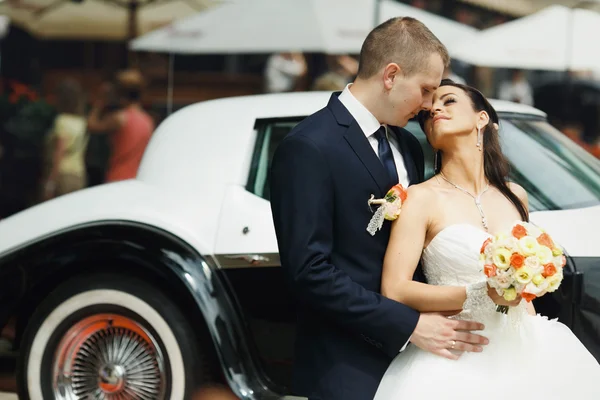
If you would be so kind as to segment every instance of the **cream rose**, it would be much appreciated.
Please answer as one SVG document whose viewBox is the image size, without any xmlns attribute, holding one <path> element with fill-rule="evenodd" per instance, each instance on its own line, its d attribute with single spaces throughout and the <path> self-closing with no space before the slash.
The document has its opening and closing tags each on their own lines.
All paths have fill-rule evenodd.
<svg viewBox="0 0 600 400">
<path fill-rule="evenodd" d="M 539 246 L 539 248 L 536 254 L 537 257 L 542 265 L 552 262 L 553 258 L 552 250 L 549 248 L 545 246 Z"/>
<path fill-rule="evenodd" d="M 505 270 L 510 267 L 510 259 L 512 254 L 507 248 L 499 247 L 494 250 L 493 257 L 494 264 L 500 269 Z"/>
<path fill-rule="evenodd" d="M 548 283 L 548 289 L 547 287 L 548 292 L 554 292 L 559 287 L 561 283 L 563 278 L 563 274 L 562 269 L 558 269 L 556 273 L 553 275 L 547 278 L 546 279 Z"/>
<path fill-rule="evenodd" d="M 540 245 L 534 237 L 526 236 L 518 240 L 518 246 L 521 252 L 525 256 L 531 256 L 536 254 L 539 249 Z"/>
<path fill-rule="evenodd" d="M 525 266 L 516 271 L 515 276 L 516 281 L 522 284 L 526 284 L 530 282 L 532 279 L 534 275 L 531 270 L 531 269 Z"/>
<path fill-rule="evenodd" d="M 517 296 L 517 292 L 515 288 L 514 287 L 510 287 L 506 289 L 505 289 L 503 294 L 503 298 L 507 301 L 511 301 L 515 300 Z"/>
</svg>

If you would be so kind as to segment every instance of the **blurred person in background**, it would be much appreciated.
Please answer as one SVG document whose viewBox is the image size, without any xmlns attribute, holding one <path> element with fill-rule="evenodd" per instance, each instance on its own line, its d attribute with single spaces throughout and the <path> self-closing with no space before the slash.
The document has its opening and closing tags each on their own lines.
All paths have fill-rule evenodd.
<svg viewBox="0 0 600 400">
<path fill-rule="evenodd" d="M 89 136 L 85 160 L 87 175 L 87 186 L 90 187 L 104 183 L 108 163 L 110 155 L 110 135 L 95 134 Z M 104 107 L 100 112 L 101 118 L 113 112 L 120 110 L 120 106 L 118 100 L 114 83 L 106 81 L 100 86 L 99 93 L 99 97 L 103 98 Z"/>
<path fill-rule="evenodd" d="M 273 93 L 290 92 L 295 90 L 299 81 L 306 75 L 308 70 L 305 58 L 302 53 L 283 52 L 285 53 L 274 54 L 269 57 L 265 69 L 265 91 L 268 93 Z"/>
<path fill-rule="evenodd" d="M 499 99 L 533 106 L 533 93 L 532 88 L 525 76 L 524 70 L 513 70 L 511 73 L 511 80 L 502 82 L 499 89 Z"/>
<path fill-rule="evenodd" d="M 86 172 L 84 158 L 87 143 L 86 120 L 84 113 L 85 102 L 83 90 L 77 81 L 70 79 L 66 79 L 58 86 L 56 107 L 58 112 L 51 131 L 48 137 L 46 147 L 46 170 L 43 187 L 42 200 L 46 200 L 84 188 L 86 184 Z"/>
<path fill-rule="evenodd" d="M 358 61 L 350 55 L 327 55 L 325 60 L 327 67 L 324 73 L 320 74 L 314 82 L 311 89 L 317 91 L 342 91 L 346 86 L 348 84 L 354 80 L 358 71 Z"/>
<path fill-rule="evenodd" d="M 336 55 L 332 61 L 333 65 L 332 70 L 337 73 L 346 80 L 346 84 L 350 83 L 356 78 L 358 71 L 359 64 L 357 59 L 349 55 Z"/>
<path fill-rule="evenodd" d="M 125 70 L 118 74 L 115 82 L 118 101 L 118 110 L 107 112 L 102 115 L 102 111 L 106 109 L 106 96 L 98 96 L 88 118 L 88 128 L 91 133 L 110 135 L 111 153 L 105 178 L 105 182 L 111 182 L 135 178 L 143 154 L 155 128 L 153 119 L 141 106 L 141 95 L 144 82 L 141 73 L 136 70 Z"/>
<path fill-rule="evenodd" d="M 338 74 L 333 72 L 327 72 L 316 79 L 312 87 L 312 91 L 340 91 L 344 89 L 348 82 L 344 78 Z"/>
</svg>

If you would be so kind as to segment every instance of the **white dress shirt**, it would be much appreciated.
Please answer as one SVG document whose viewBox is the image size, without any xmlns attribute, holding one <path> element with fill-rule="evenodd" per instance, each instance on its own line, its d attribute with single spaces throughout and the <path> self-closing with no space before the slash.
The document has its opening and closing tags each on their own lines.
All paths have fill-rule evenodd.
<svg viewBox="0 0 600 400">
<path fill-rule="evenodd" d="M 378 156 L 378 141 L 374 134 L 379 129 L 381 125 L 373 115 L 363 104 L 359 102 L 349 90 L 350 84 L 348 84 L 339 96 L 339 100 L 345 106 L 356 121 L 368 140 L 376 155 Z M 386 133 L 391 144 L 390 145 L 398 173 L 399 181 L 406 189 L 410 183 L 402 155 L 399 150 L 398 141 L 394 134 L 390 135 L 386 125 Z M 408 340 L 400 350 L 400 352 L 405 350 L 410 341 L 410 336 Z"/>
<path fill-rule="evenodd" d="M 348 84 L 339 96 L 340 101 L 347 109 L 356 121 L 368 140 L 376 155 L 378 156 L 378 147 L 379 143 L 374 133 L 382 126 L 369 110 L 355 98 L 349 89 L 352 84 Z M 402 155 L 399 149 L 398 141 L 395 135 L 385 126 L 393 157 L 397 170 L 400 184 L 401 183 L 406 189 L 410 183 Z"/>
</svg>

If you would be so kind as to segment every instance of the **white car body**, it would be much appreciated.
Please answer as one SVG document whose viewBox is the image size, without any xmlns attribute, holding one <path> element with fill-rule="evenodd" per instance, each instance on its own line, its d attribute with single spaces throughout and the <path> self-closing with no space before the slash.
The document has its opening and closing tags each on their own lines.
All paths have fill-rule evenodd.
<svg viewBox="0 0 600 400">
<path fill-rule="evenodd" d="M 214 100 L 191 105 L 177 112 L 158 127 L 146 151 L 136 179 L 82 190 L 39 205 L 0 222 L 0 255 L 50 234 L 80 224 L 94 221 L 117 220 L 142 222 L 171 232 L 192 245 L 202 254 L 278 253 L 269 202 L 245 190 L 256 134 L 254 127 L 256 119 L 306 116 L 325 106 L 331 93 L 313 92 L 270 95 L 262 95 Z M 600 257 L 593 228 L 600 225 L 600 206 L 572 210 L 532 212 L 531 221 L 544 227 L 574 256 Z M 544 117 L 544 113 L 532 107 L 501 101 L 492 101 L 499 113 L 510 113 Z M 250 231 L 246 234 L 242 233 L 245 227 Z"/>
</svg>

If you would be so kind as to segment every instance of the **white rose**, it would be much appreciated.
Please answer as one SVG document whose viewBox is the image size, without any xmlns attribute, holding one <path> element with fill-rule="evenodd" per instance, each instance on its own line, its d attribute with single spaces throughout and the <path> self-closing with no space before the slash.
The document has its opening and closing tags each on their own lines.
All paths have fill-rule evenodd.
<svg viewBox="0 0 600 400">
<path fill-rule="evenodd" d="M 525 260 L 524 265 L 529 268 L 532 272 L 537 273 L 542 266 L 541 266 L 539 258 L 537 256 L 533 255 L 533 256 L 526 257 Z"/>
<path fill-rule="evenodd" d="M 514 252 L 518 251 L 518 240 L 513 236 L 512 236 L 507 239 L 507 248 L 512 251 Z"/>
<path fill-rule="evenodd" d="M 497 244 L 497 245 L 501 247 L 505 247 L 507 249 L 512 252 L 516 252 L 518 249 L 518 242 L 516 238 L 512 236 L 501 239 Z"/>
<path fill-rule="evenodd" d="M 493 282 L 494 280 L 496 284 L 494 287 L 504 289 L 510 287 L 514 280 L 513 276 L 514 268 L 513 270 L 512 267 L 508 269 L 503 271 L 499 269 L 497 271 L 497 275 L 493 278 Z"/>
<path fill-rule="evenodd" d="M 484 251 L 486 258 L 492 258 L 494 250 L 497 247 L 494 245 L 491 244 L 487 245 Z"/>
<path fill-rule="evenodd" d="M 530 293 L 539 297 L 540 296 L 544 294 L 546 289 L 548 288 L 548 284 L 545 280 L 544 282 L 546 283 L 539 286 L 536 285 L 532 282 L 531 282 L 525 286 L 524 290 L 526 293 Z"/>
<path fill-rule="evenodd" d="M 541 229 L 534 225 L 530 223 L 526 223 L 526 228 L 530 236 L 532 236 L 535 238 L 539 237 L 542 233 L 543 233 Z"/>
</svg>

